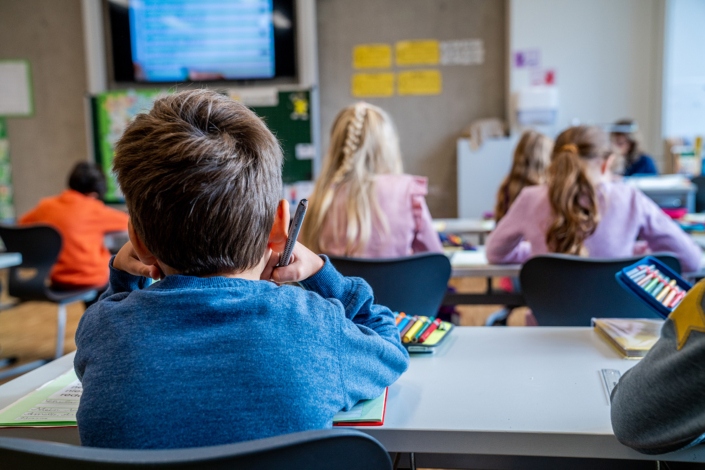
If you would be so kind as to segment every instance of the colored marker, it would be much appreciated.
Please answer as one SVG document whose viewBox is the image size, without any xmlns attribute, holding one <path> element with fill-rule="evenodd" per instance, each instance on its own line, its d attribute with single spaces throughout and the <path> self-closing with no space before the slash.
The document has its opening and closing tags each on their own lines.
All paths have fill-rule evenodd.
<svg viewBox="0 0 705 470">
<path fill-rule="evenodd" d="M 660 280 L 658 284 L 653 290 L 651 293 L 655 298 L 664 288 L 667 284 L 665 281 L 661 280 Z"/>
<path fill-rule="evenodd" d="M 401 340 L 405 343 L 409 343 L 418 330 L 423 326 L 424 322 L 427 317 L 420 317 L 416 322 L 406 333 Z"/>
<path fill-rule="evenodd" d="M 653 279 L 653 274 L 650 273 L 638 282 L 637 281 L 637 285 L 642 287 Z"/>
<path fill-rule="evenodd" d="M 442 321 L 438 318 L 434 320 L 424 332 L 421 336 L 417 342 L 422 343 L 441 325 Z"/>
<path fill-rule="evenodd" d="M 665 306 L 668 307 L 671 303 L 677 294 L 677 291 L 673 288 L 661 303 Z"/>
<path fill-rule="evenodd" d="M 410 318 L 410 320 L 405 327 L 401 330 L 400 335 L 403 338 L 406 333 L 412 328 L 418 319 L 418 318 L 419 317 L 415 316 Z"/>
<path fill-rule="evenodd" d="M 404 330 L 408 324 L 410 321 L 411 323 L 411 318 L 409 317 L 407 317 L 403 319 L 402 320 L 397 326 L 400 332 Z"/>
<path fill-rule="evenodd" d="M 406 314 L 403 312 L 396 316 L 396 324 L 399 325 L 402 320 L 406 317 Z"/>
<path fill-rule="evenodd" d="M 647 276 L 647 272 L 645 270 L 641 270 L 637 275 L 630 277 L 633 280 L 631 281 L 637 282 Z"/>
<path fill-rule="evenodd" d="M 417 332 L 412 339 L 412 342 L 418 342 L 420 337 L 429 326 L 435 321 L 435 317 L 431 317 L 426 319 L 424 324 Z"/>
<path fill-rule="evenodd" d="M 627 276 L 632 277 L 637 274 L 639 274 L 642 270 L 642 266 L 639 266 L 627 272 Z"/>
<path fill-rule="evenodd" d="M 659 278 L 658 277 L 654 277 L 651 281 L 644 286 L 644 290 L 648 293 L 650 293 L 655 287 L 659 282 Z"/>
<path fill-rule="evenodd" d="M 675 309 L 685 296 L 685 291 L 681 291 L 681 292 L 677 294 L 670 305 L 670 309 Z"/>
<path fill-rule="evenodd" d="M 658 295 L 655 296 L 656 300 L 660 302 L 662 302 L 667 296 L 672 289 L 671 285 L 666 285 L 661 291 Z"/>
</svg>

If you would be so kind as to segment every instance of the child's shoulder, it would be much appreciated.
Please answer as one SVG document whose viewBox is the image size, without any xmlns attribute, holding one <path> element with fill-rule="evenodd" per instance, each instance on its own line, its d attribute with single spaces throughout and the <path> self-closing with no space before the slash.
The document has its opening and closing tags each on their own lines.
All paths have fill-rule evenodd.
<svg viewBox="0 0 705 470">
<path fill-rule="evenodd" d="M 382 174 L 377 176 L 377 182 L 379 187 L 391 191 L 408 193 L 411 195 L 420 195 L 425 196 L 428 192 L 428 179 L 425 177 L 406 174 Z"/>
</svg>

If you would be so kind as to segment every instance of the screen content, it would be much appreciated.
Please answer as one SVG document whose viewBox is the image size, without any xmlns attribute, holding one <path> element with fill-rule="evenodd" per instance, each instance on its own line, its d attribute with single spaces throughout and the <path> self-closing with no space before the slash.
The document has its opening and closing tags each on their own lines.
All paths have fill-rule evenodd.
<svg viewBox="0 0 705 470">
<path fill-rule="evenodd" d="M 130 0 L 129 5 L 130 39 L 135 78 L 137 81 L 150 82 L 250 79 L 255 78 L 271 78 L 275 76 L 275 49 L 272 0 Z"/>
</svg>

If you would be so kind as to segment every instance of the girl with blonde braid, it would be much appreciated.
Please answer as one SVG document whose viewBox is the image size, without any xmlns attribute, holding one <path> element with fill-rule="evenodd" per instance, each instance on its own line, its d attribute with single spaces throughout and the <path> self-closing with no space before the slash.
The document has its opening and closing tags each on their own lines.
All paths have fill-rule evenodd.
<svg viewBox="0 0 705 470">
<path fill-rule="evenodd" d="M 555 143 L 548 172 L 547 184 L 527 187 L 523 189 L 488 239 L 486 249 L 488 260 L 492 263 L 522 263 L 532 256 L 549 252 L 601 258 L 622 258 L 632 256 L 637 238 L 645 240 L 652 251 L 667 251 L 675 253 L 681 263 L 684 272 L 694 272 L 700 267 L 701 251 L 691 238 L 650 199 L 637 189 L 620 182 L 613 182 L 609 169 L 614 158 L 607 133 L 596 127 L 580 126 L 570 128 L 560 134 Z"/>
<path fill-rule="evenodd" d="M 324 162 L 322 171 L 310 200 L 308 212 L 301 233 L 301 241 L 314 252 L 353 257 L 376 258 L 394 258 L 427 251 L 442 252 L 442 246 L 438 235 L 433 228 L 430 214 L 425 201 L 427 190 L 427 178 L 403 174 L 397 133 L 389 116 L 381 108 L 361 102 L 341 110 L 333 123 L 330 146 Z"/>
</svg>

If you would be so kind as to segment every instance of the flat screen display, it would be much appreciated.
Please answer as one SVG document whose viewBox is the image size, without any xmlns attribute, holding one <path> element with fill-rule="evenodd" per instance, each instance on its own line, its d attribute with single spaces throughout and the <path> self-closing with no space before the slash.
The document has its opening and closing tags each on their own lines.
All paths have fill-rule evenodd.
<svg viewBox="0 0 705 470">
<path fill-rule="evenodd" d="M 155 83 L 239 80 L 263 80 L 295 76 L 295 42 L 293 0 L 136 0 L 124 1 L 110 0 L 108 9 L 114 81 Z"/>
</svg>

